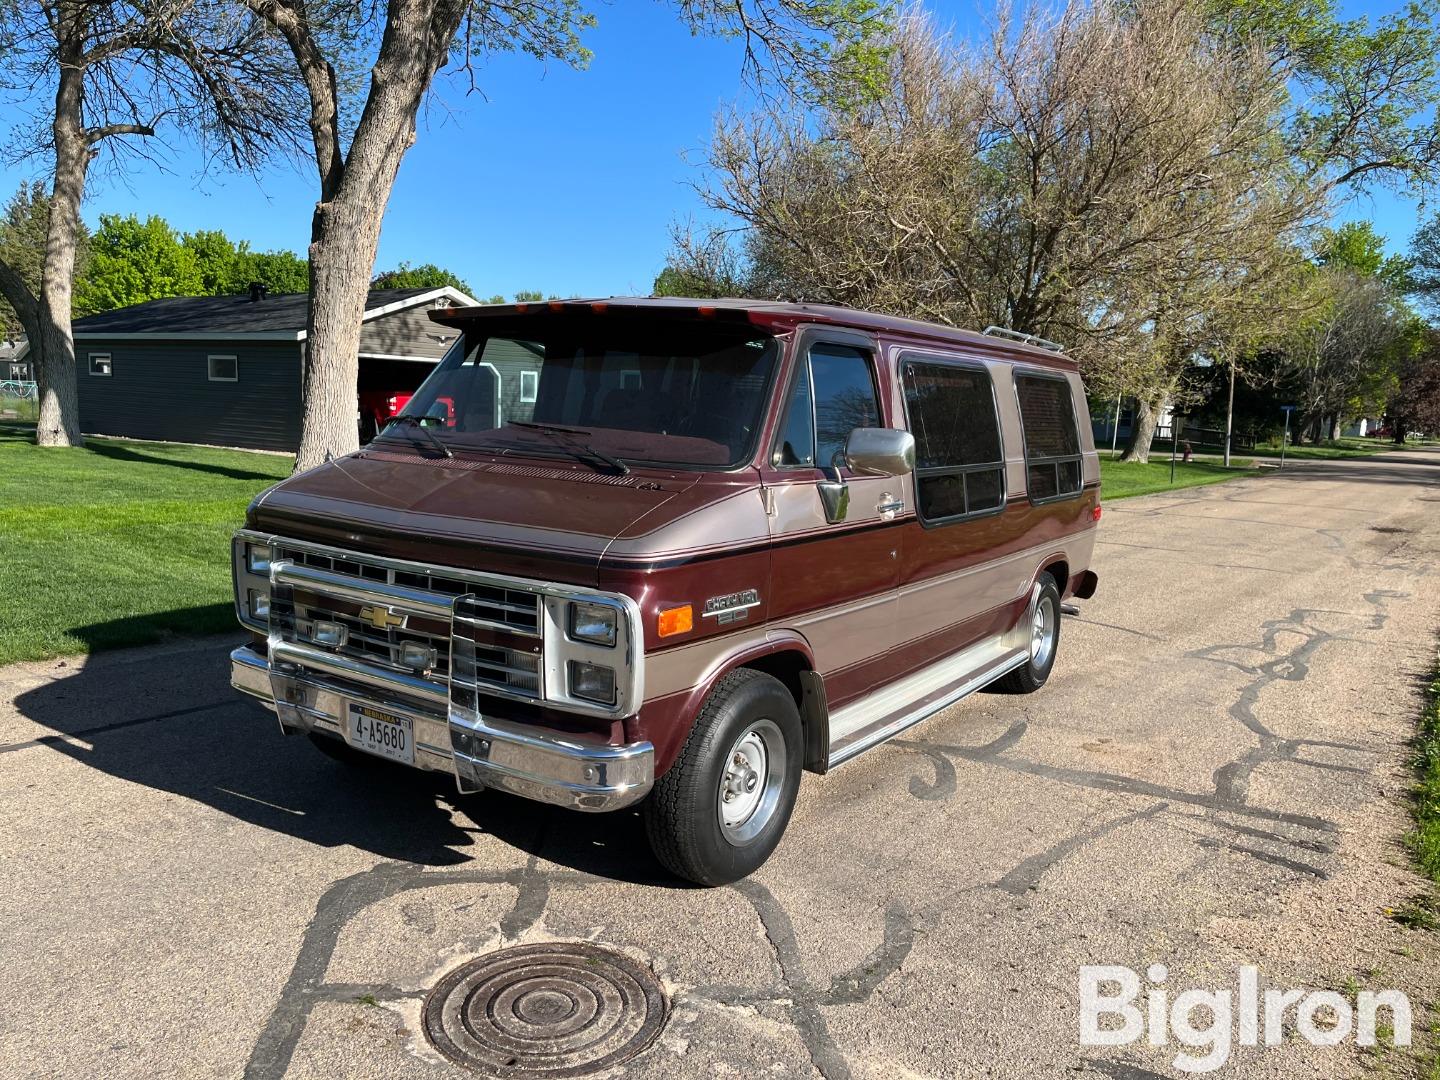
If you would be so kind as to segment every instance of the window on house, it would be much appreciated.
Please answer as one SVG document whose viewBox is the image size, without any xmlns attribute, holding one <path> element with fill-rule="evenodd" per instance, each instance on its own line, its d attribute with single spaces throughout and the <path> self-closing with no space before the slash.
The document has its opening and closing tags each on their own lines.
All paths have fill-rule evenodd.
<svg viewBox="0 0 1440 1080">
<path fill-rule="evenodd" d="M 942 522 L 1001 509 L 1004 504 L 1004 462 L 995 398 L 989 373 L 985 368 L 910 360 L 903 367 L 903 382 L 909 427 L 916 440 L 916 472 L 918 512 L 925 523 Z"/>
<path fill-rule="evenodd" d="M 238 381 L 238 361 L 236 356 L 230 355 L 212 355 L 207 358 L 208 362 L 208 377 L 210 381 L 234 382 Z"/>
<path fill-rule="evenodd" d="M 772 457 L 777 466 L 830 467 L 854 428 L 878 426 L 880 413 L 868 352 L 845 345 L 824 343 L 815 345 L 802 363 L 796 379 L 779 446 Z"/>
<path fill-rule="evenodd" d="M 534 370 L 520 371 L 519 394 L 519 403 L 536 403 L 538 395 L 538 388 L 539 372 Z"/>
<path fill-rule="evenodd" d="M 89 373 L 93 376 L 110 376 L 112 372 L 112 364 L 111 353 L 90 353 L 89 358 Z"/>
<path fill-rule="evenodd" d="M 1017 374 L 1015 379 L 1024 435 L 1028 493 L 1034 503 L 1078 495 L 1082 485 L 1081 454 L 1070 383 L 1062 377 Z"/>
</svg>

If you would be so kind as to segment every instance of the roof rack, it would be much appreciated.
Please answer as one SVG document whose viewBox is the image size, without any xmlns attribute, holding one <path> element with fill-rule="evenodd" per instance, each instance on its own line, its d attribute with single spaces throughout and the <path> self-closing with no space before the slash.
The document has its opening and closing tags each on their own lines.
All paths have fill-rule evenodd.
<svg viewBox="0 0 1440 1080">
<path fill-rule="evenodd" d="M 1049 351 L 1060 353 L 1064 351 L 1063 347 L 1058 343 L 1033 335 L 994 325 L 989 325 L 982 331 L 986 335 L 1011 339 Z"/>
</svg>

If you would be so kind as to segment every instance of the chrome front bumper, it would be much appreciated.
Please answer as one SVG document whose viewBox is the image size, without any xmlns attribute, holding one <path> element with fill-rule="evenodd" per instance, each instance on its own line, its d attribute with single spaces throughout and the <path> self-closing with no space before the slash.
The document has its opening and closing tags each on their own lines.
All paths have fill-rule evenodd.
<svg viewBox="0 0 1440 1080">
<path fill-rule="evenodd" d="M 649 741 L 617 746 L 584 736 L 451 713 L 444 693 L 428 682 L 385 672 L 303 645 L 276 643 L 278 663 L 295 665 L 301 674 L 272 669 L 266 657 L 245 646 L 231 652 L 232 685 L 276 712 L 286 733 L 319 732 L 342 740 L 348 703 L 359 702 L 409 717 L 414 725 L 416 768 L 453 773 L 462 792 L 492 787 L 542 802 L 593 812 L 621 809 L 642 799 L 653 785 L 654 753 Z"/>
</svg>

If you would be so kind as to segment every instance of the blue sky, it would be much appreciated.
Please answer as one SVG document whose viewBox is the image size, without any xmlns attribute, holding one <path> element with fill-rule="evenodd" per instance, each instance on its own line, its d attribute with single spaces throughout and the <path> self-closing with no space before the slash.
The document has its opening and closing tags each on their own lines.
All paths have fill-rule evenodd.
<svg viewBox="0 0 1440 1080">
<path fill-rule="evenodd" d="M 646 293 L 663 262 L 672 222 L 705 212 L 689 186 L 699 175 L 690 161 L 698 161 L 716 111 L 740 93 L 740 51 L 737 43 L 690 36 L 666 3 L 622 0 L 595 8 L 600 25 L 585 38 L 595 57 L 585 72 L 514 56 L 496 56 L 481 70 L 483 97 L 442 81 L 439 96 L 422 117 L 417 145 L 406 156 L 387 212 L 377 268 L 431 261 L 457 272 L 482 296 L 531 288 L 563 296 Z M 93 223 L 100 213 L 159 213 L 180 229 L 218 228 L 258 249 L 287 248 L 304 251 L 314 197 L 313 169 L 280 165 L 259 176 L 201 174 L 201 161 L 181 147 L 162 169 L 139 163 L 121 179 L 97 171 L 84 214 Z M 1344 206 L 1341 217 L 1373 220 L 1393 251 L 1403 250 L 1417 222 L 1414 204 L 1383 195 Z M 942 21 L 978 27 L 982 7 L 964 0 L 939 6 Z M 15 167 L 0 173 L 0 190 L 10 190 L 31 171 Z M 1351 17 L 1387 9 L 1346 2 Z M 0 105 L 0 124 L 10 128 L 19 110 Z"/>
</svg>

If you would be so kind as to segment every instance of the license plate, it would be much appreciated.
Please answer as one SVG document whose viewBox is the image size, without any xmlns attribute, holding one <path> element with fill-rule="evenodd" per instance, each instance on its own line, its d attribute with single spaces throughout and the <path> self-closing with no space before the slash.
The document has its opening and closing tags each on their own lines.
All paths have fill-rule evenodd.
<svg viewBox="0 0 1440 1080">
<path fill-rule="evenodd" d="M 414 763 L 413 722 L 410 718 L 388 713 L 364 705 L 350 703 L 346 739 L 351 746 L 373 754 L 410 765 Z"/>
</svg>

